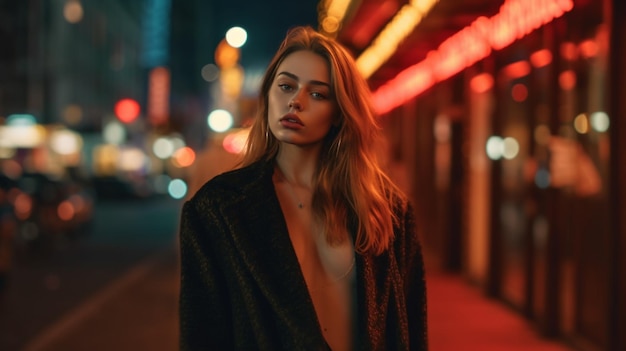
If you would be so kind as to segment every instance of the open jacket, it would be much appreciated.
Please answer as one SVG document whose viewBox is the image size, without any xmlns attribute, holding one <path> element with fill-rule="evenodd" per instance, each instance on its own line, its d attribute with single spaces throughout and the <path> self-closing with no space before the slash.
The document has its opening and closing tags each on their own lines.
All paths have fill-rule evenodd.
<svg viewBox="0 0 626 351">
<path fill-rule="evenodd" d="M 183 206 L 180 227 L 181 283 L 179 312 L 181 350 L 330 350 L 320 329 L 317 316 L 288 233 L 286 223 L 272 182 L 273 160 L 260 162 L 217 176 L 208 182 Z M 379 256 L 356 254 L 356 332 L 354 350 L 427 350 L 426 304 L 423 259 L 415 228 L 414 217 L 410 205 L 399 199 L 395 205 L 400 222 L 395 226 L 395 238 L 390 250 Z"/>
</svg>

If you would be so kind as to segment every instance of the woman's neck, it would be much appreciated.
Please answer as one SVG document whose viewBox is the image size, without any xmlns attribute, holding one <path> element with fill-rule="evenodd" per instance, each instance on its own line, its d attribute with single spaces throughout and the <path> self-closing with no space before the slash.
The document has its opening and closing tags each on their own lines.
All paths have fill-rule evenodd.
<svg viewBox="0 0 626 351">
<path fill-rule="evenodd" d="M 294 185 L 309 188 L 311 188 L 313 176 L 315 172 L 318 160 L 319 150 L 314 150 L 287 144 L 283 144 L 276 158 L 276 164 L 286 181 Z"/>
</svg>

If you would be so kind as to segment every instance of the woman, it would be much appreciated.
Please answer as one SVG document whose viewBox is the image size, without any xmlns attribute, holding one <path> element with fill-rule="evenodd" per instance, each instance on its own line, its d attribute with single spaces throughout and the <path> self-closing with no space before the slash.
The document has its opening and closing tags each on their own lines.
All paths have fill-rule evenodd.
<svg viewBox="0 0 626 351">
<path fill-rule="evenodd" d="M 259 101 L 259 115 L 251 128 L 242 167 L 215 177 L 204 185 L 184 206 L 181 219 L 181 289 L 180 302 L 181 348 L 185 350 L 426 350 L 426 307 L 423 263 L 410 204 L 384 173 L 376 158 L 378 129 L 366 82 L 359 74 L 351 57 L 339 44 L 307 27 L 297 27 L 289 32 L 269 66 L 262 82 Z"/>
</svg>

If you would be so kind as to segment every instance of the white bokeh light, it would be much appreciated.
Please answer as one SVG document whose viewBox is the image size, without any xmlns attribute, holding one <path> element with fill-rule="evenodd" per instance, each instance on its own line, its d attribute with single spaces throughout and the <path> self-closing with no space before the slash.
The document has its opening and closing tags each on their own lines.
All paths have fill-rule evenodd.
<svg viewBox="0 0 626 351">
<path fill-rule="evenodd" d="M 107 123 L 103 129 L 103 137 L 106 142 L 110 144 L 120 145 L 126 138 L 126 129 L 118 120 L 114 120 Z"/>
<path fill-rule="evenodd" d="M 161 138 L 156 139 L 153 145 L 153 151 L 156 156 L 161 159 L 166 159 L 170 157 L 173 153 L 175 149 L 174 143 L 169 139 L 164 137 L 159 137 Z"/>
<path fill-rule="evenodd" d="M 593 129 L 598 132 L 606 132 L 609 128 L 610 124 L 610 120 L 608 115 L 604 112 L 600 111 L 599 112 L 595 112 L 591 114 L 590 119 L 590 123 Z"/>
<path fill-rule="evenodd" d="M 503 157 L 504 151 L 504 143 L 502 138 L 498 136 L 492 136 L 487 140 L 486 147 L 486 152 L 488 157 L 492 160 L 498 160 Z"/>
<path fill-rule="evenodd" d="M 59 154 L 64 155 L 70 155 L 79 152 L 83 145 L 81 137 L 76 133 L 69 130 L 60 130 L 55 132 L 51 135 L 51 139 L 50 141 L 52 149 Z"/>
<path fill-rule="evenodd" d="M 247 40 L 247 34 L 246 30 L 240 27 L 231 27 L 226 33 L 225 38 L 227 43 L 232 47 L 239 48 L 244 45 Z"/>
<path fill-rule="evenodd" d="M 233 124 L 233 118 L 230 112 L 222 109 L 216 109 L 209 114 L 207 122 L 212 131 L 219 132 L 223 132 L 231 128 Z"/>
<path fill-rule="evenodd" d="M 514 158 L 518 155 L 520 148 L 518 141 L 514 138 L 510 137 L 508 137 L 503 140 L 503 151 L 502 156 L 506 159 L 510 160 Z"/>
</svg>

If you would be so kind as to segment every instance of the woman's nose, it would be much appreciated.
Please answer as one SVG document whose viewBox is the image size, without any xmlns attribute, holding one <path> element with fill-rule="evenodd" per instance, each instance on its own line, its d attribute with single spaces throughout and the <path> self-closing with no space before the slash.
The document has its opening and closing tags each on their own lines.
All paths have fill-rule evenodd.
<svg viewBox="0 0 626 351">
<path fill-rule="evenodd" d="M 301 91 L 297 92 L 289 102 L 288 104 L 289 108 L 293 108 L 297 110 L 301 110 L 302 109 L 301 98 Z"/>
<path fill-rule="evenodd" d="M 299 110 L 301 109 L 301 105 L 299 101 L 295 98 L 291 100 L 288 105 L 290 107 L 288 108 L 293 108 L 297 110 Z"/>
</svg>

